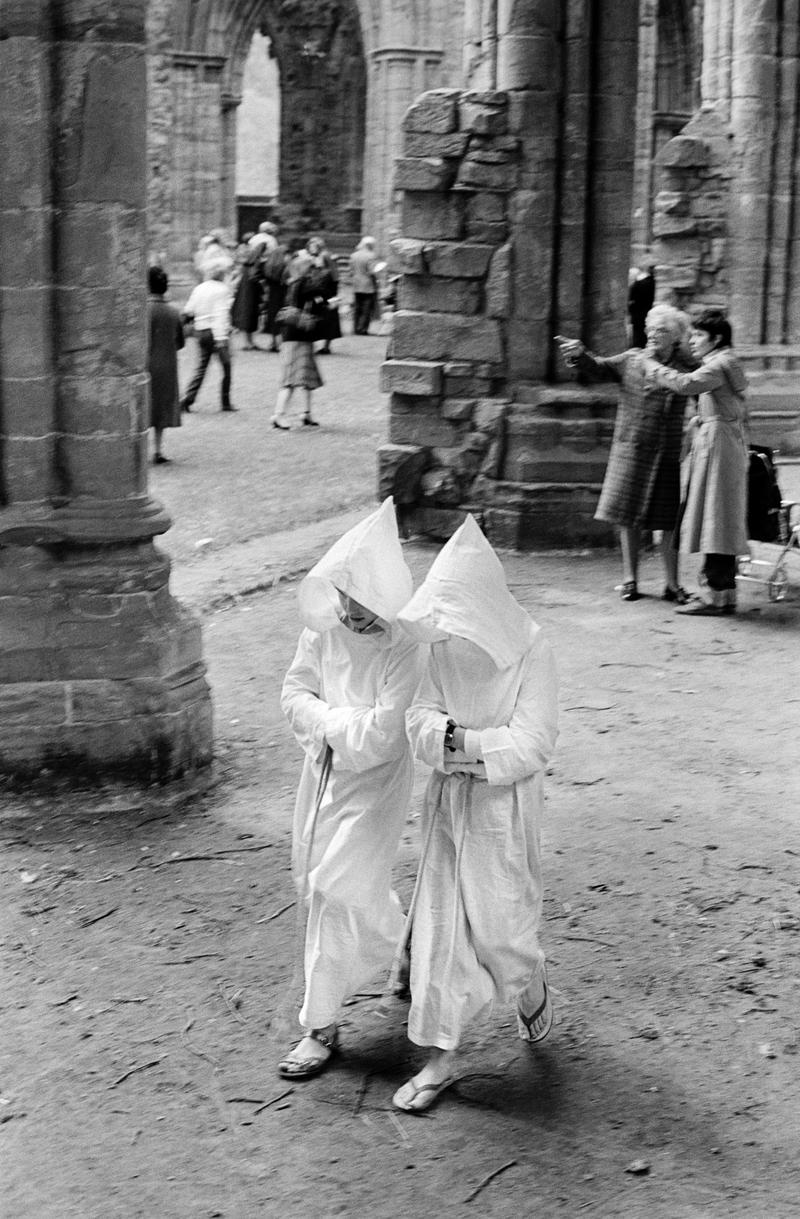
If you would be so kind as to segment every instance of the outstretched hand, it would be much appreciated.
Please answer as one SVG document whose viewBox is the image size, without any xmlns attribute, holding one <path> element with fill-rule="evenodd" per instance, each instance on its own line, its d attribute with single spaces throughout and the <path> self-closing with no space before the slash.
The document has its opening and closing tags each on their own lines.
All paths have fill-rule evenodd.
<svg viewBox="0 0 800 1219">
<path fill-rule="evenodd" d="M 571 367 L 576 361 L 585 351 L 584 345 L 580 340 L 570 339 L 556 334 L 555 339 L 559 346 L 560 353 L 566 364 Z"/>
</svg>

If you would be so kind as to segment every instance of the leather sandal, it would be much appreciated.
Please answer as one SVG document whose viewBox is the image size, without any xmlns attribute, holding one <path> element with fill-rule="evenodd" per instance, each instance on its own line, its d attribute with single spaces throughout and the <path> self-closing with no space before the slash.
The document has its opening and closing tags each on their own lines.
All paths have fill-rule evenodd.
<svg viewBox="0 0 800 1219">
<path fill-rule="evenodd" d="M 425 1112 L 432 1106 L 441 1093 L 455 1082 L 455 1077 L 450 1076 L 438 1084 L 432 1084 L 417 1085 L 413 1079 L 409 1080 L 393 1095 L 392 1102 L 395 1108 L 407 1113 L 418 1114 Z"/>
<path fill-rule="evenodd" d="M 517 1016 L 518 1034 L 520 1039 L 530 1044 L 534 1044 L 540 1042 L 546 1038 L 551 1030 L 554 1017 L 553 1007 L 546 976 L 544 976 L 544 996 L 541 1003 L 534 1013 L 527 1017 L 518 1002 L 517 1009 Z"/>
<path fill-rule="evenodd" d="M 278 1068 L 279 1075 L 286 1079 L 303 1080 L 308 1079 L 318 1075 L 326 1069 L 330 1063 L 337 1046 L 337 1036 L 338 1030 L 334 1026 L 331 1034 L 326 1030 L 312 1030 L 307 1033 L 306 1037 L 318 1043 L 326 1053 L 301 1057 L 296 1054 L 297 1046 L 279 1063 Z"/>
</svg>

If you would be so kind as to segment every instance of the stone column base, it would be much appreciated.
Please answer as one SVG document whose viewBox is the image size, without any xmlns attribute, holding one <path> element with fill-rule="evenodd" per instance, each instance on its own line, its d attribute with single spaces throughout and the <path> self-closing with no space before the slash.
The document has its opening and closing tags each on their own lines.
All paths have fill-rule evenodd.
<svg viewBox="0 0 800 1219">
<path fill-rule="evenodd" d="M 56 773 L 115 774 L 143 781 L 165 781 L 209 762 L 212 755 L 212 709 L 201 651 L 201 624 L 171 597 L 168 588 L 169 562 L 150 542 L 121 547 L 0 547 L 0 773 L 32 776 L 46 768 Z"/>
</svg>

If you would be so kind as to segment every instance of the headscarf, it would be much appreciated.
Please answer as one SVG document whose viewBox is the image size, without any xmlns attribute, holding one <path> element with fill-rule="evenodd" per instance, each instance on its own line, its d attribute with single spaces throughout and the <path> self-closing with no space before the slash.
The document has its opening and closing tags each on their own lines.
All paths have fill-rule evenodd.
<svg viewBox="0 0 800 1219">
<path fill-rule="evenodd" d="M 412 576 L 404 558 L 398 532 L 393 499 L 389 496 L 377 510 L 342 536 L 314 566 L 301 583 L 298 592 L 300 616 L 304 625 L 318 632 L 329 630 L 340 621 L 339 590 L 376 615 L 385 627 L 391 628 L 400 609 L 407 603 L 413 592 Z"/>
<path fill-rule="evenodd" d="M 518 661 L 527 651 L 536 628 L 530 617 L 510 593 L 500 561 L 471 514 L 443 548 L 432 565 L 423 583 L 398 616 L 399 625 L 416 641 L 430 643 L 456 636 L 467 640 L 487 653 L 499 670 L 507 669 Z"/>
</svg>

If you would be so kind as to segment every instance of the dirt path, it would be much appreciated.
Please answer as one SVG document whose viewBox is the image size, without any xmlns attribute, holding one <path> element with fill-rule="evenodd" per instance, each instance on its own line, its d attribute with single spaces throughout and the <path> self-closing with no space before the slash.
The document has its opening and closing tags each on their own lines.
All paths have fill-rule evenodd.
<svg viewBox="0 0 800 1219">
<path fill-rule="evenodd" d="M 549 1042 L 533 1055 L 516 1038 L 510 1010 L 473 1031 L 463 1051 L 463 1078 L 426 1118 L 401 1118 L 390 1109 L 390 1094 L 417 1061 L 404 1037 L 402 1007 L 389 1021 L 376 1018 L 371 997 L 350 1006 L 338 1064 L 316 1081 L 291 1087 L 277 1077 L 273 1065 L 293 1032 L 286 1002 L 294 928 L 287 834 L 299 757 L 277 708 L 277 688 L 295 644 L 294 586 L 285 583 L 206 618 L 206 648 L 216 700 L 219 758 L 198 783 L 163 789 L 3 793 L 4 945 L 2 1104 L 4 1215 L 14 1219 L 161 1215 L 175 1217 L 482 1215 L 737 1216 L 798 1214 L 798 899 L 797 765 L 799 600 L 751 611 L 732 623 L 680 620 L 655 597 L 622 609 L 614 594 L 615 559 L 603 556 L 508 556 L 510 583 L 557 645 L 562 677 L 562 735 L 547 788 L 545 940 L 557 1002 L 557 1025 Z M 397 883 L 407 899 L 417 844 L 415 815 L 404 842 Z M 434 551 L 413 545 L 408 552 L 417 576 L 424 574 Z M 654 559 L 645 586 L 659 587 Z"/>
<path fill-rule="evenodd" d="M 534 1054 L 517 1040 L 511 1011 L 497 1011 L 464 1045 L 462 1078 L 429 1115 L 412 1119 L 392 1112 L 390 1095 L 418 1061 L 404 1037 L 404 1009 L 381 1021 L 369 996 L 350 1005 L 337 1065 L 317 1080 L 291 1087 L 277 1077 L 274 1064 L 295 1033 L 290 1005 L 295 911 L 289 872 L 289 824 L 300 759 L 276 700 L 296 640 L 295 586 L 281 579 L 326 545 L 337 521 L 313 525 L 322 496 L 325 516 L 373 503 L 374 442 L 384 423 L 372 386 L 380 349 L 349 340 L 331 360 L 324 432 L 275 438 L 265 429 L 273 357 L 258 355 L 238 364 L 237 417 L 198 412 L 168 442 L 176 465 L 159 468 L 153 485 L 177 519 L 163 543 L 175 560 L 173 585 L 203 616 L 206 656 L 215 700 L 217 759 L 196 781 L 163 788 L 0 788 L 2 960 L 0 1069 L 1 1213 L 3 1219 L 284 1219 L 392 1219 L 415 1215 L 656 1219 L 788 1219 L 799 1214 L 798 960 L 800 953 L 798 725 L 800 721 L 800 571 L 790 600 L 778 606 L 755 594 L 735 621 L 679 619 L 661 600 L 658 561 L 648 558 L 642 583 L 650 597 L 624 607 L 612 589 L 619 575 L 616 555 L 505 556 L 511 586 L 554 641 L 561 674 L 561 737 L 547 786 L 545 940 L 558 1017 L 551 1039 Z M 397 864 L 398 889 L 408 899 L 418 849 L 416 799 Z M 432 561 L 434 550 L 413 543 L 407 554 L 418 579 Z M 340 485 L 314 479 L 333 453 Z"/>
</svg>

